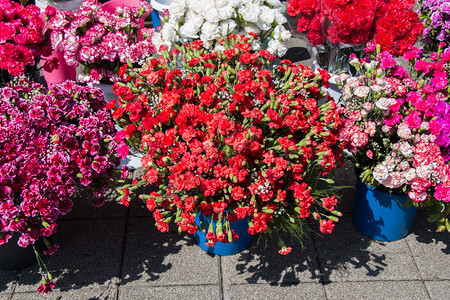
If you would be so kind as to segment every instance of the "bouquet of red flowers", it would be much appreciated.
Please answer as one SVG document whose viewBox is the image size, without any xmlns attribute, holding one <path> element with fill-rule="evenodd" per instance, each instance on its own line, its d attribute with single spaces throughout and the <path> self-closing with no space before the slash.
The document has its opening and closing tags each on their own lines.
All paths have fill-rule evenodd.
<svg viewBox="0 0 450 300">
<path fill-rule="evenodd" d="M 139 197 L 153 213 L 159 230 L 167 232 L 169 222 L 175 222 L 181 231 L 194 233 L 202 227 L 195 224 L 196 215 L 201 213 L 211 219 L 225 219 L 224 226 L 205 228 L 209 245 L 238 238 L 230 226 L 230 222 L 248 217 L 249 233 L 280 233 L 284 231 L 299 231 L 300 225 L 308 227 L 306 220 L 310 217 L 320 222 L 320 232 L 331 233 L 340 214 L 335 208 L 337 201 L 335 195 L 324 195 L 316 186 L 317 178 L 332 183 L 325 176 L 343 163 L 343 149 L 336 134 L 344 123 L 342 118 L 345 108 L 337 106 L 332 99 L 320 106 L 318 102 L 326 97 L 319 87 L 328 84 L 329 74 L 323 70 L 317 75 L 308 67 L 284 60 L 272 72 L 266 68 L 274 57 L 266 50 L 252 52 L 251 45 L 253 38 L 232 35 L 222 42 L 225 51 L 219 52 L 206 52 L 200 40 L 189 43 L 158 58 L 152 58 L 136 69 L 121 68 L 125 80 L 114 85 L 120 107 L 115 107 L 115 100 L 110 102 L 114 117 L 123 129 L 115 138 L 122 137 L 128 144 L 137 146 L 144 155 L 142 165 L 147 171 L 140 179 L 123 188 L 120 202 L 126 205 L 139 187 L 147 187 Z M 281 253 L 286 254 L 291 250 L 281 241 Z M 183 69 L 177 69 L 177 58 L 182 55 Z M 149 188 L 154 185 L 159 188 L 151 193 Z"/>
<path fill-rule="evenodd" d="M 18 76 L 26 74 L 30 78 L 36 75 L 37 65 L 41 56 L 49 56 L 51 53 L 51 48 L 48 36 L 44 34 L 45 21 L 39 15 L 41 10 L 33 4 L 25 6 L 9 0 L 0 0 L 0 69 L 8 72 L 1 72 L 2 78 L 1 82 L 8 82 L 11 76 Z M 49 71 L 53 70 L 57 61 L 52 60 L 47 62 L 43 67 Z"/>
<path fill-rule="evenodd" d="M 348 62 L 349 56 L 352 52 L 361 52 L 365 44 L 372 42 L 380 45 L 382 50 L 388 51 L 397 56 L 401 55 L 406 50 L 408 46 L 413 45 L 422 32 L 422 26 L 416 13 L 411 10 L 414 4 L 414 0 L 384 0 L 380 1 L 372 0 L 312 0 L 308 1 L 298 0 L 291 0 L 288 4 L 288 14 L 293 17 L 298 16 L 297 31 L 305 35 L 311 45 L 315 47 L 318 53 L 322 53 L 322 57 L 318 56 L 317 61 L 320 67 L 325 68 L 334 73 L 348 70 L 346 66 Z"/>
</svg>

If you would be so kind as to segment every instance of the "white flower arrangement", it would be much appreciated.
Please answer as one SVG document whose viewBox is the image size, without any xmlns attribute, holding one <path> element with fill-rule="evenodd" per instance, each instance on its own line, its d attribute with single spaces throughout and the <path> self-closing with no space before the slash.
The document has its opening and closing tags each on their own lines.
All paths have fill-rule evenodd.
<svg viewBox="0 0 450 300">
<path fill-rule="evenodd" d="M 252 44 L 253 50 L 266 49 L 272 54 L 283 57 L 287 50 L 286 42 L 291 38 L 290 32 L 282 25 L 287 21 L 280 11 L 281 5 L 280 0 L 210 0 L 206 1 L 200 0 L 174 0 L 168 9 L 169 17 L 165 19 L 161 30 L 153 38 L 153 42 L 158 50 L 163 45 L 171 49 L 177 44 L 181 44 L 195 40 L 202 40 L 205 48 L 210 49 L 217 48 L 219 40 L 231 34 L 243 34 L 248 35 L 249 31 L 257 34 L 259 39 Z"/>
</svg>

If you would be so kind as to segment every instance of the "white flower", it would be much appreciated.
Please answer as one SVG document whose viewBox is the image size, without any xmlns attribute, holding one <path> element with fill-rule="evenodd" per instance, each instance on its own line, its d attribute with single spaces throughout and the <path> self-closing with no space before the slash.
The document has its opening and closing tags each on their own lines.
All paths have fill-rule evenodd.
<svg viewBox="0 0 450 300">
<path fill-rule="evenodd" d="M 391 98 L 387 98 L 383 97 L 378 100 L 377 101 L 375 104 L 379 109 L 384 110 L 388 110 L 390 106 L 395 104 L 397 103 L 395 99 Z"/>
<path fill-rule="evenodd" d="M 170 19 L 178 21 L 180 19 L 184 16 L 186 9 L 186 4 L 185 0 L 173 0 L 168 9 L 170 14 Z"/>
<path fill-rule="evenodd" d="M 356 88 L 354 92 L 355 95 L 361 98 L 367 97 L 370 91 L 370 88 L 366 86 L 360 86 Z"/>
<path fill-rule="evenodd" d="M 253 32 L 257 34 L 261 33 L 261 29 L 257 26 L 254 24 L 247 24 L 249 25 L 244 28 L 245 33 Z"/>
<path fill-rule="evenodd" d="M 411 183 L 412 182 L 415 177 L 416 179 L 416 172 L 414 168 L 412 168 L 405 170 L 403 173 L 403 175 L 404 177 L 407 182 L 407 183 Z"/>
<path fill-rule="evenodd" d="M 221 23 L 219 28 L 221 36 L 226 36 L 232 33 L 236 29 L 237 25 L 235 21 L 231 19 L 229 19 L 222 22 Z"/>
<path fill-rule="evenodd" d="M 213 40 L 219 38 L 219 28 L 217 23 L 213 22 L 208 22 L 204 23 L 201 29 L 201 39 L 204 40 Z"/>
<path fill-rule="evenodd" d="M 180 27 L 179 31 L 182 38 L 194 38 L 194 39 L 199 37 L 198 32 L 199 34 L 199 30 L 203 23 L 203 17 L 197 14 L 192 12 L 188 12 L 188 14 L 186 17 L 185 23 Z"/>
<path fill-rule="evenodd" d="M 283 24 L 287 22 L 287 20 L 285 16 L 278 11 L 276 11 L 274 18 L 276 23 L 279 24 Z"/>
<path fill-rule="evenodd" d="M 259 16 L 261 9 L 261 7 L 255 4 L 251 3 L 247 5 L 245 5 L 240 7 L 238 11 L 239 14 L 242 15 L 243 19 L 248 22 L 255 23 L 258 21 Z"/>
<path fill-rule="evenodd" d="M 267 49 L 270 53 L 278 56 L 282 56 L 286 54 L 287 51 L 287 47 L 281 42 L 279 40 L 271 39 L 268 44 L 268 48 Z"/>
<path fill-rule="evenodd" d="M 234 10 L 233 6 L 229 5 L 226 5 L 226 6 L 218 8 L 218 15 L 221 21 L 222 20 L 235 19 L 237 15 L 236 11 Z"/>
<path fill-rule="evenodd" d="M 397 131 L 397 135 L 401 138 L 405 139 L 405 140 L 409 139 L 411 135 L 411 131 L 406 123 L 402 123 L 398 125 Z"/>
<path fill-rule="evenodd" d="M 256 23 L 259 28 L 261 28 L 261 30 L 268 30 L 272 27 L 271 23 L 272 24 L 274 20 L 274 11 L 268 7 L 267 6 L 263 6 L 262 8 L 261 6 L 261 11 L 259 15 L 259 19 Z"/>
<path fill-rule="evenodd" d="M 403 156 L 407 157 L 413 153 L 413 151 L 410 144 L 404 141 L 399 144 L 399 150 L 402 154 Z"/>
<path fill-rule="evenodd" d="M 387 178 L 389 174 L 389 170 L 382 164 L 380 164 L 376 166 L 373 171 L 373 176 L 377 181 L 381 183 Z"/>
</svg>

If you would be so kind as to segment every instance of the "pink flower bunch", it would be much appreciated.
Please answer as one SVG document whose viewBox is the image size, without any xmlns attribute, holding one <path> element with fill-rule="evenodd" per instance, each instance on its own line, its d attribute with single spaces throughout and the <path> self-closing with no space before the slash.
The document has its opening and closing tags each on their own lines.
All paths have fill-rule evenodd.
<svg viewBox="0 0 450 300">
<path fill-rule="evenodd" d="M 42 236 L 47 243 L 46 238 L 56 233 L 58 216 L 67 214 L 71 210 L 72 204 L 71 196 L 81 187 L 91 193 L 93 205 L 98 206 L 104 202 L 104 194 L 109 185 L 115 167 L 119 162 L 116 156 L 116 144 L 113 139 L 116 132 L 110 113 L 104 109 L 106 103 L 102 96 L 101 90 L 77 85 L 69 81 L 62 84 L 53 85 L 48 89 L 39 84 L 22 79 L 12 85 L 0 89 L 0 244 L 6 243 L 14 231 L 21 234 L 18 244 L 22 247 L 29 246 Z M 49 245 L 44 254 L 52 254 L 58 249 L 57 245 Z"/>
<path fill-rule="evenodd" d="M 0 69 L 7 70 L 10 75 L 15 76 L 19 76 L 33 71 L 32 66 L 36 69 L 36 65 L 41 55 L 48 56 L 52 53 L 48 37 L 44 35 L 45 22 L 39 15 L 41 10 L 34 5 L 30 5 L 24 6 L 16 2 L 8 0 L 0 0 Z M 55 62 L 52 62 L 44 67 L 51 71 Z"/>
<path fill-rule="evenodd" d="M 183 232 L 194 233 L 201 228 L 194 221 L 197 214 L 201 213 L 211 220 L 218 219 L 224 220 L 224 226 L 204 228 L 209 246 L 219 241 L 228 242 L 238 238 L 228 224 L 235 220 L 248 218 L 249 234 L 271 233 L 277 236 L 282 231 L 301 233 L 307 218 L 317 222 L 322 233 L 331 233 L 341 213 L 335 209 L 338 201 L 334 195 L 325 195 L 316 185 L 316 178 L 330 182 L 326 176 L 343 162 L 343 149 L 337 135 L 344 122 L 342 118 L 345 108 L 337 106 L 332 99 L 324 105 L 317 103 L 326 97 L 319 87 L 328 85 L 329 74 L 322 70 L 316 74 L 308 67 L 284 60 L 272 71 L 267 69 L 274 57 L 266 50 L 252 51 L 251 44 L 256 35 L 249 38 L 231 35 L 223 43 L 224 51 L 208 52 L 199 40 L 186 44 L 178 50 L 165 51 L 163 57 L 150 59 L 140 68 L 124 70 L 124 81 L 113 85 L 119 106 L 112 100 L 109 107 L 114 109 L 113 116 L 123 129 L 118 135 L 143 153 L 142 165 L 147 171 L 140 179 L 123 188 L 120 202 L 127 205 L 139 187 L 146 187 L 139 196 L 153 213 L 158 229 L 164 232 L 168 230 L 170 222 L 175 222 Z M 177 55 L 182 57 L 183 69 L 177 69 Z M 282 254 L 287 254 L 290 248 L 281 243 Z"/>
<path fill-rule="evenodd" d="M 54 16 L 50 19 L 47 27 L 51 30 L 51 44 L 53 48 L 64 53 L 65 60 L 69 66 L 76 67 L 80 64 L 84 66 L 83 72 L 77 79 L 81 82 L 91 82 L 95 84 L 102 82 L 114 82 L 119 79 L 117 75 L 120 66 L 125 63 L 136 63 L 143 57 L 156 52 L 151 40 L 154 33 L 154 29 L 143 28 L 143 16 L 152 10 L 147 1 L 140 1 L 141 8 L 118 6 L 115 11 L 111 13 L 102 8 L 102 4 L 95 0 L 84 0 L 77 13 L 61 10 L 55 12 Z"/>
<path fill-rule="evenodd" d="M 430 62 L 419 59 L 420 51 L 416 48 L 409 48 L 404 57 L 409 58 L 415 71 L 411 75 L 387 52 L 380 53 L 379 49 L 373 59 L 353 60 L 354 65 L 362 74 L 357 78 L 346 82 L 348 75 L 341 75 L 338 79 L 346 83 L 342 89 L 343 97 L 348 109 L 348 118 L 345 129 L 341 131 L 340 138 L 349 144 L 350 157 L 361 172 L 360 178 L 367 184 L 400 193 L 407 194 L 414 203 L 430 207 L 430 213 L 435 214 L 439 210 L 438 226 L 444 225 L 450 211 L 450 171 L 448 160 L 450 120 L 447 88 L 449 77 L 443 66 L 449 62 L 450 56 L 445 56 Z"/>
</svg>

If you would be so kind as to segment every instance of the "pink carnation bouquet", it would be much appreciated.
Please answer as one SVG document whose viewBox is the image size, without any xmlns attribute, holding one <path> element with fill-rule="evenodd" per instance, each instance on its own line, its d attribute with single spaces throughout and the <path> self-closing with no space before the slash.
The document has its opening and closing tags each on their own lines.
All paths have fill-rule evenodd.
<svg viewBox="0 0 450 300">
<path fill-rule="evenodd" d="M 345 129 L 341 131 L 340 138 L 349 143 L 350 158 L 354 161 L 364 183 L 395 193 L 407 194 L 414 205 L 430 207 L 430 222 L 437 222 L 439 231 L 446 229 L 450 231 L 448 216 L 450 211 L 450 173 L 448 151 L 450 142 L 449 137 L 450 120 L 447 88 L 448 84 L 448 74 L 444 67 L 449 64 L 450 56 L 436 54 L 435 60 L 428 62 L 420 58 L 420 51 L 416 48 L 410 48 L 403 57 L 411 62 L 414 76 L 410 76 L 406 69 L 399 65 L 389 52 L 380 52 L 378 46 L 378 51 L 369 58 L 359 60 L 355 58 L 350 62 L 363 74 L 347 83 L 348 75 L 340 75 L 338 80 L 345 83 L 342 89 L 343 94 L 342 98 L 348 109 L 348 118 Z"/>
<path fill-rule="evenodd" d="M 146 1 L 139 1 L 141 8 L 123 6 L 119 6 L 111 13 L 102 8 L 102 4 L 95 0 L 84 0 L 78 12 L 74 13 L 70 11 L 58 10 L 49 21 L 48 28 L 52 30 L 51 35 L 51 43 L 53 48 L 64 53 L 64 58 L 69 66 L 76 67 L 81 64 L 84 68 L 78 78 L 79 82 L 91 82 L 95 84 L 102 82 L 107 83 L 114 82 L 119 79 L 117 74 L 121 65 L 128 63 L 132 64 L 137 62 L 144 56 L 156 52 L 151 40 L 155 29 L 144 28 L 141 19 L 153 9 Z"/>
</svg>

